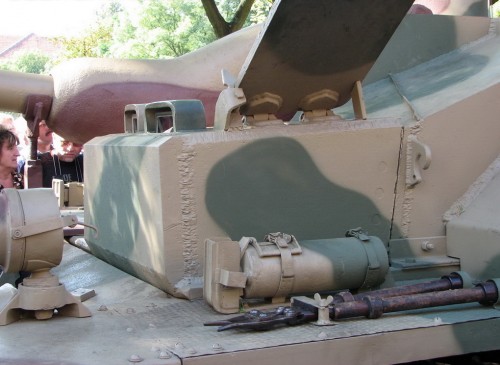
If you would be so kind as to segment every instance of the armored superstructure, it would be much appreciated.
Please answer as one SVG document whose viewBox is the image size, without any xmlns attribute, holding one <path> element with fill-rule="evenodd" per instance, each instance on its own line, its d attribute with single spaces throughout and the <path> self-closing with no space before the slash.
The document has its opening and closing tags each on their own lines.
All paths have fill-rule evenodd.
<svg viewBox="0 0 500 365">
<path fill-rule="evenodd" d="M 92 318 L 54 318 L 42 328 L 61 344 L 47 349 L 33 336 L 42 335 L 40 323 L 26 319 L 9 325 L 1 353 L 11 362 L 32 360 L 32 354 L 13 353 L 11 348 L 27 336 L 44 360 L 72 363 L 124 363 L 128 361 L 155 364 L 282 362 L 297 363 L 331 361 L 342 363 L 397 363 L 474 352 L 498 350 L 499 311 L 473 303 L 387 315 L 375 320 L 357 318 L 322 327 L 308 324 L 265 332 L 218 332 L 202 323 L 226 319 L 202 299 L 208 267 L 216 285 L 222 285 L 222 298 L 215 296 L 210 305 L 227 308 L 224 295 L 230 292 L 245 309 L 253 304 L 244 297 L 255 289 L 245 268 L 239 265 L 241 247 L 253 247 L 267 235 L 278 231 L 292 235 L 301 247 L 320 252 L 310 240 L 333 246 L 347 232 L 360 227 L 384 246 L 376 258 L 353 236 L 342 243 L 335 257 L 324 261 L 340 260 L 329 277 L 337 278 L 357 267 L 366 268 L 363 279 L 372 281 L 374 270 L 386 280 L 375 284 L 389 287 L 412 281 L 431 280 L 458 270 L 469 272 L 474 282 L 498 277 L 498 153 L 499 48 L 498 21 L 484 17 L 404 16 L 412 2 L 394 1 L 391 13 L 372 11 L 352 23 L 343 21 L 368 4 L 342 1 L 330 2 L 326 13 L 322 2 L 278 1 L 239 73 L 223 72 L 226 85 L 214 106 L 214 127 L 191 123 L 200 112 L 195 100 L 136 101 L 123 105 L 125 133 L 97 136 L 85 144 L 85 222 L 98 230 L 87 230 L 79 245 L 91 254 L 67 244 L 62 265 L 55 270 L 68 289 L 90 288 L 98 294 L 85 302 L 92 312 Z M 277 268 L 279 285 L 270 296 L 275 304 L 294 293 L 292 276 L 300 272 L 297 260 L 285 261 L 288 254 L 279 250 L 271 268 Z M 295 24 L 310 20 L 306 29 L 314 30 L 313 19 L 326 21 L 338 16 L 326 36 L 286 39 L 286 19 Z M 324 279 L 313 268 L 304 272 L 312 287 Z M 207 257 L 205 249 L 210 242 L 230 247 Z M 298 39 L 305 44 L 290 55 L 290 43 Z M 363 280 L 354 286 L 348 279 L 348 289 L 365 291 Z M 384 33 L 386 45 L 369 48 Z M 373 16 L 372 26 L 364 30 L 361 20 Z M 288 83 L 273 88 L 273 76 Z M 430 47 L 437 34 L 447 40 Z M 262 280 L 265 285 L 275 280 L 274 272 Z M 413 33 L 418 35 L 409 50 L 406 44 Z M 346 42 L 344 36 L 352 34 L 356 42 Z M 376 21 L 381 32 L 371 32 Z M 384 253 L 391 267 L 384 267 Z M 344 62 L 335 62 L 351 52 Z M 327 48 L 326 58 L 318 52 Z M 297 11 L 307 6 L 308 14 Z M 336 51 L 338 38 L 343 46 Z"/>
</svg>

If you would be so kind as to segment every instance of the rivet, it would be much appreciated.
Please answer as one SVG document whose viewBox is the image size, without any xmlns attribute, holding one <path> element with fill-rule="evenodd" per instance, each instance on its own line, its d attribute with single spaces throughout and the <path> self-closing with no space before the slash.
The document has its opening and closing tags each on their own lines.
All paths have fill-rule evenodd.
<svg viewBox="0 0 500 365">
<path fill-rule="evenodd" d="M 193 348 L 189 348 L 185 350 L 187 354 L 193 355 L 197 353 L 197 351 Z"/>
<path fill-rule="evenodd" d="M 15 230 L 13 233 L 13 238 L 17 238 L 16 239 L 21 237 L 22 236 L 22 232 L 19 230 Z"/>
<path fill-rule="evenodd" d="M 378 170 L 381 172 L 387 172 L 388 170 L 388 165 L 385 161 L 381 161 L 378 165 Z"/>
<path fill-rule="evenodd" d="M 125 330 L 129 333 L 133 332 L 133 328 L 130 327 Z"/>
<path fill-rule="evenodd" d="M 213 343 L 212 349 L 215 351 L 222 351 L 223 349 L 223 348 L 220 344 L 216 343 L 214 345 Z"/>
<path fill-rule="evenodd" d="M 175 348 L 178 349 L 182 349 L 186 347 L 181 343 L 179 342 L 175 344 Z"/>
<path fill-rule="evenodd" d="M 135 355 L 131 355 L 128 360 L 130 362 L 134 362 L 134 363 L 138 362 L 142 362 L 144 360 L 141 356 L 137 355 L 133 354 Z"/>
<path fill-rule="evenodd" d="M 96 310 L 101 311 L 107 311 L 108 309 L 106 305 L 102 305 Z"/>
</svg>

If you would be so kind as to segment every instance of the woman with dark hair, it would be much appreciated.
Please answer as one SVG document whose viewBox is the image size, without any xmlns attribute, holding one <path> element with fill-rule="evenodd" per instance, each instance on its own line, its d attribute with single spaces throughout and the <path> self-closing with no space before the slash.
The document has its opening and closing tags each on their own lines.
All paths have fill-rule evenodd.
<svg viewBox="0 0 500 365">
<path fill-rule="evenodd" d="M 2 125 L 0 125 L 0 192 L 5 188 L 10 188 L 23 189 L 23 178 L 17 171 L 17 160 L 20 155 L 18 147 L 19 141 L 18 137 L 13 132 Z M 21 271 L 19 273 L 20 277 L 15 282 L 16 288 L 24 278 L 31 274 L 27 272 Z M 2 269 L 0 266 L 0 277 L 2 273 Z"/>
<path fill-rule="evenodd" d="M 19 140 L 17 136 L 11 131 L 0 125 L 0 191 L 4 188 L 10 188 L 23 189 L 23 181 L 22 176 L 17 171 L 17 160 L 20 155 L 18 148 Z"/>
</svg>

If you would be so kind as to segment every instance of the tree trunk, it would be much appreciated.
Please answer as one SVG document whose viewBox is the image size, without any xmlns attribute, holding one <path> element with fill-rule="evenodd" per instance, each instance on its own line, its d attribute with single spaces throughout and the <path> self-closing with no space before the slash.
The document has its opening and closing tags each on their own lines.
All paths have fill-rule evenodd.
<svg viewBox="0 0 500 365">
<path fill-rule="evenodd" d="M 201 0 L 207 16 L 213 28 L 215 34 L 217 38 L 221 38 L 242 28 L 246 20 L 255 1 L 256 0 L 242 0 L 237 10 L 230 21 L 226 21 L 220 13 L 214 0 Z"/>
</svg>

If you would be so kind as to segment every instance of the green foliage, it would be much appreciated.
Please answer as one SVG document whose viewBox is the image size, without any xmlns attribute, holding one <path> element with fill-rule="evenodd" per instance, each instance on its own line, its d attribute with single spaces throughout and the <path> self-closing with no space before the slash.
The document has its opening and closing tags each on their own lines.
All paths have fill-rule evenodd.
<svg viewBox="0 0 500 365">
<path fill-rule="evenodd" d="M 65 58 L 88 57 L 133 58 L 139 59 L 143 58 L 158 59 L 176 57 L 202 47 L 217 39 L 210 23 L 207 18 L 200 0 L 137 0 L 138 7 L 129 13 L 119 2 L 113 2 L 109 4 L 99 13 L 96 25 L 88 29 L 82 36 L 70 38 L 62 37 L 58 39 L 66 48 Z M 256 0 L 246 21 L 245 25 L 255 24 L 264 20 L 273 2 L 272 0 Z M 241 0 L 220 0 L 215 3 L 224 17 L 230 18 L 239 4 Z"/>
<path fill-rule="evenodd" d="M 62 44 L 65 50 L 59 59 L 52 59 L 48 56 L 37 52 L 25 53 L 12 60 L 0 63 L 0 69 L 40 74 L 47 74 L 53 65 L 65 59 L 84 57 L 98 57 L 142 59 L 146 58 L 157 59 L 176 57 L 200 48 L 212 42 L 217 39 L 200 0 L 137 0 L 137 8 L 132 11 L 128 11 L 119 0 L 113 0 L 105 5 L 97 14 L 96 23 L 80 35 L 75 37 L 57 37 L 52 40 Z M 264 21 L 274 0 L 255 0 L 250 13 L 245 23 L 246 26 Z M 241 0 L 215 0 L 219 13 L 226 19 L 232 19 L 239 6 Z"/>
<path fill-rule="evenodd" d="M 208 43 L 215 39 L 208 23 L 204 17 L 203 10 L 198 0 L 172 0 L 167 2 L 163 0 L 148 0 L 143 2 L 143 6 L 138 13 L 135 25 L 130 22 L 120 29 L 127 34 L 115 32 L 114 37 L 115 41 L 110 53 L 112 57 L 129 58 L 165 58 L 179 56 Z"/>
<path fill-rule="evenodd" d="M 56 38 L 61 42 L 65 49 L 64 56 L 65 58 L 88 57 L 103 57 L 107 55 L 110 45 L 112 39 L 111 34 L 112 28 L 105 25 L 97 25 L 89 30 L 85 35 L 78 37 L 66 38 L 64 37 Z"/>
<path fill-rule="evenodd" d="M 246 26 L 253 24 L 263 23 L 267 17 L 274 1 L 275 0 L 257 0 L 254 4 L 251 12 L 247 20 Z"/>
<path fill-rule="evenodd" d="M 47 73 L 47 70 L 50 69 L 50 57 L 49 57 L 38 52 L 27 52 L 29 53 L 24 53 L 18 56 L 14 59 L 10 61 L 6 62 L 0 64 L 0 69 L 5 70 L 15 71 L 28 73 L 41 74 Z"/>
<path fill-rule="evenodd" d="M 275 0 L 256 0 L 253 4 L 252 9 L 247 19 L 246 18 L 245 26 L 247 26 L 263 22 L 265 20 L 274 1 Z M 215 0 L 216 3 L 222 14 L 226 20 L 229 20 L 236 11 L 239 4 L 241 0 Z"/>
</svg>

